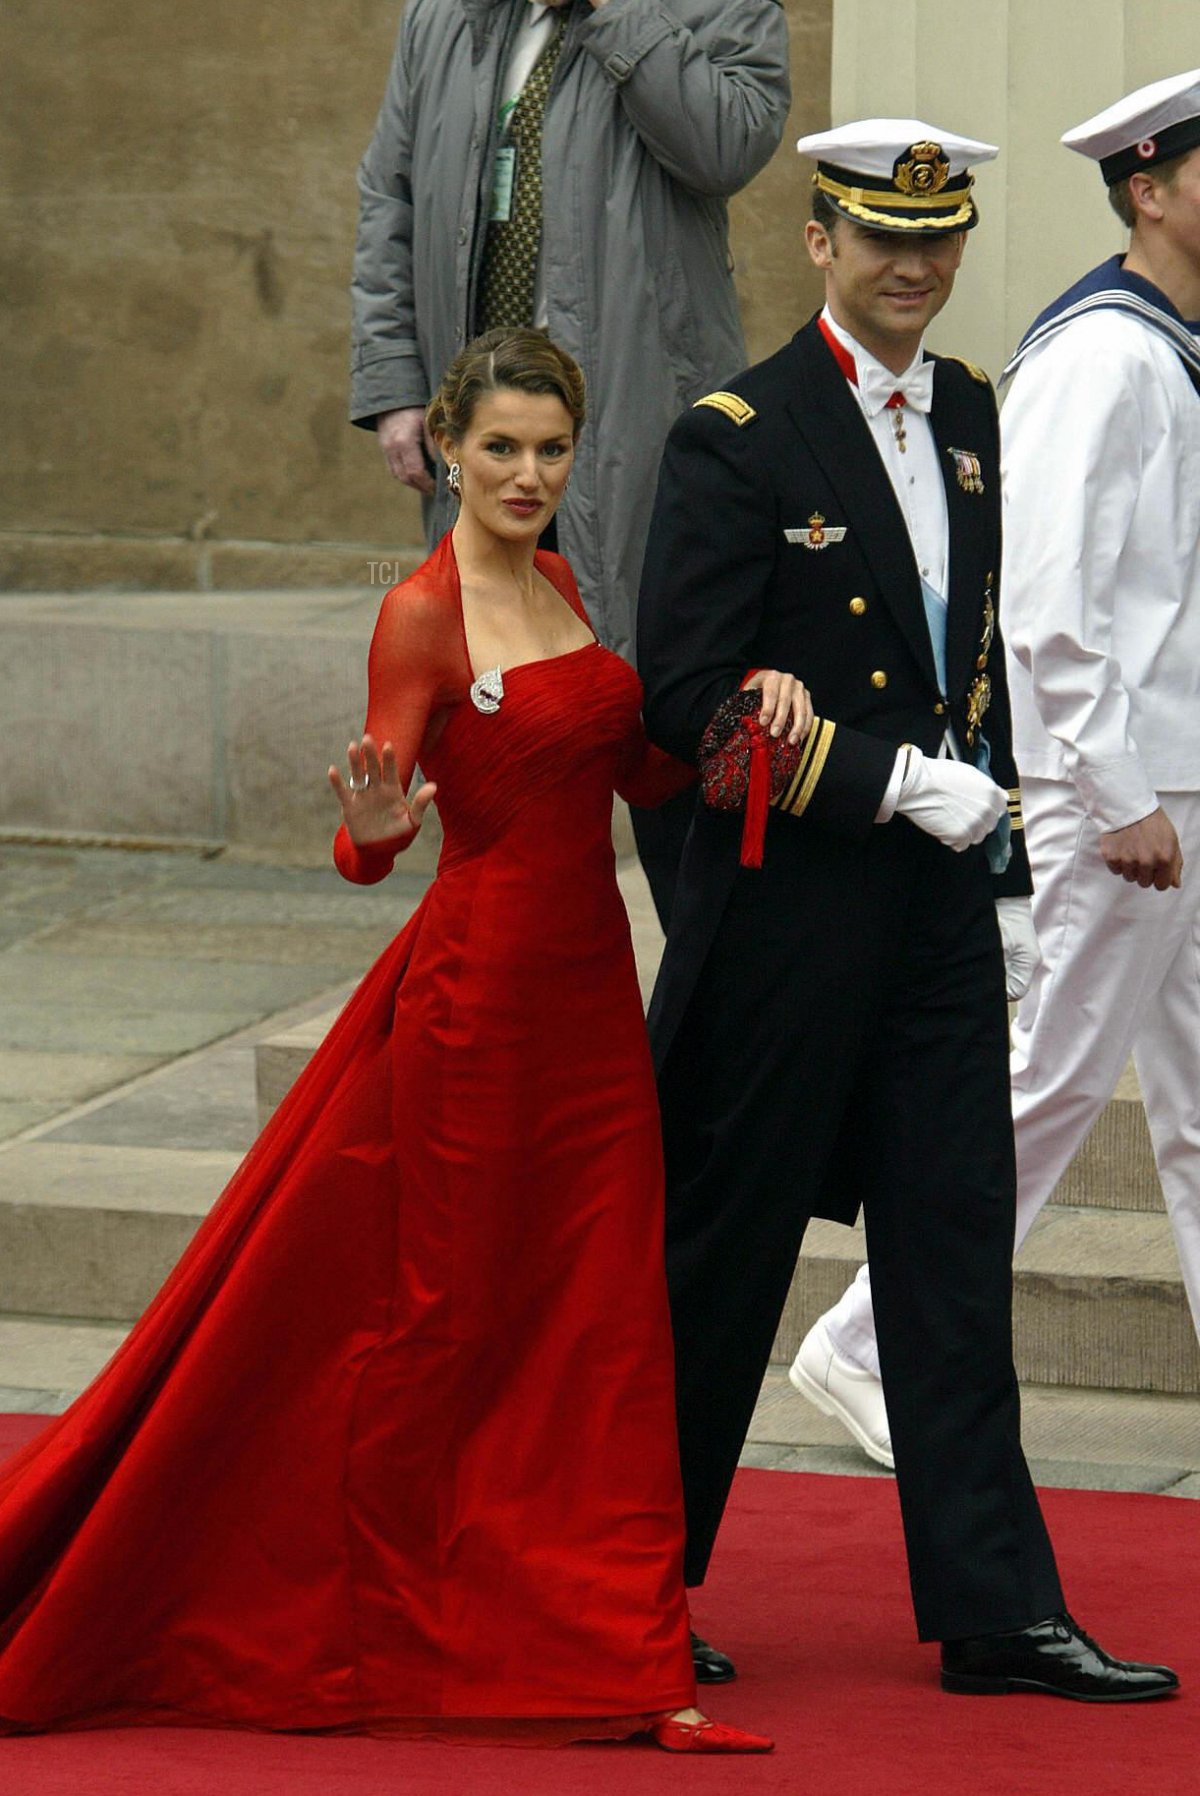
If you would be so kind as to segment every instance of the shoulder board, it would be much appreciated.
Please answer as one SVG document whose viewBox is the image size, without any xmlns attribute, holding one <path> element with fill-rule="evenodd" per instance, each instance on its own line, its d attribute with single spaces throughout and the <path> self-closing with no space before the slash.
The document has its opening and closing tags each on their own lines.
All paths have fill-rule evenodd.
<svg viewBox="0 0 1200 1796">
<path fill-rule="evenodd" d="M 695 401 L 693 409 L 701 407 L 710 407 L 721 412 L 741 428 L 757 416 L 756 410 L 738 395 L 725 391 L 717 391 Z"/>
<path fill-rule="evenodd" d="M 955 362 L 964 368 L 974 381 L 986 386 L 991 384 L 989 376 L 982 367 L 961 357 L 955 356 L 945 356 L 940 359 Z"/>
</svg>

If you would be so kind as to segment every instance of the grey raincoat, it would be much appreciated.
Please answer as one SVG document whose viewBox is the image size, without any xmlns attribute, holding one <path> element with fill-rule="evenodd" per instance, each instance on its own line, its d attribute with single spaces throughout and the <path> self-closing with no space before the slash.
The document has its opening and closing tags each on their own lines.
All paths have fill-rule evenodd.
<svg viewBox="0 0 1200 1796">
<path fill-rule="evenodd" d="M 660 452 L 672 420 L 695 399 L 733 376 L 746 360 L 728 255 L 726 201 L 765 165 L 779 142 L 789 104 L 787 31 L 779 0 L 611 0 L 599 9 L 571 0 L 566 37 L 544 118 L 542 267 L 551 336 L 578 360 L 587 378 L 589 413 L 569 491 L 559 514 L 559 545 L 574 569 L 594 624 L 605 643 L 632 659 L 636 595 Z M 523 0 L 408 0 L 377 128 L 359 171 L 361 211 L 353 281 L 352 419 L 368 427 L 380 411 L 426 403 L 445 366 L 469 335 L 491 191 L 498 87 Z M 440 472 L 438 494 L 425 513 L 432 542 L 449 526 L 450 504 Z"/>
</svg>

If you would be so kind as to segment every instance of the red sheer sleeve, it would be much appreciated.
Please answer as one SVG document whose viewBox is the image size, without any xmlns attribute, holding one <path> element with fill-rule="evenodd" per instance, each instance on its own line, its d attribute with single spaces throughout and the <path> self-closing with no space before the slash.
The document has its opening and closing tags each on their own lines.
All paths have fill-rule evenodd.
<svg viewBox="0 0 1200 1796">
<path fill-rule="evenodd" d="M 637 735 L 628 745 L 617 772 L 615 788 L 620 797 L 636 807 L 654 808 L 694 784 L 698 777 L 696 769 L 649 742 L 639 721 Z"/>
<path fill-rule="evenodd" d="M 462 698 L 470 682 L 455 584 L 436 578 L 442 556 L 438 555 L 413 577 L 385 595 L 372 640 L 368 664 L 368 704 L 365 728 L 381 751 L 389 742 L 395 751 L 400 779 L 407 789 L 429 731 L 439 712 Z M 353 843 L 343 823 L 334 840 L 334 862 L 343 876 L 354 883 L 375 884 L 390 872 L 396 856 L 412 843 L 412 835 L 364 847 Z"/>
</svg>

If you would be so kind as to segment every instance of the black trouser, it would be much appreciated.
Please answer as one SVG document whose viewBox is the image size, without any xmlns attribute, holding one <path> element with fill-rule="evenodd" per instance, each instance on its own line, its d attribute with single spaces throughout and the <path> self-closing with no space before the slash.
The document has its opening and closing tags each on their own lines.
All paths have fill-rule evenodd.
<svg viewBox="0 0 1200 1796">
<path fill-rule="evenodd" d="M 902 822 L 855 844 L 799 826 L 794 837 L 771 831 L 772 881 L 741 871 L 660 1078 L 667 1174 L 667 1260 L 676 1342 L 680 1439 L 688 1523 L 687 1582 L 702 1581 L 809 1217 L 848 1195 L 864 1204 L 878 1337 L 918 1629 L 922 1638 L 952 1638 L 1025 1626 L 1063 1607 L 1053 1556 L 1019 1441 L 1019 1400 L 1011 1352 L 1011 1273 L 1015 1191 L 1002 959 L 989 874 L 981 849 L 957 856 Z"/>
</svg>

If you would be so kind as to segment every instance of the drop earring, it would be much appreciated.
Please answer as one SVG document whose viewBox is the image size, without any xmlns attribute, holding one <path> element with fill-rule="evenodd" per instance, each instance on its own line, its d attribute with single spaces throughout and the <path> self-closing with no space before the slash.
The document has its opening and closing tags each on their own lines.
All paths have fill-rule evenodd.
<svg viewBox="0 0 1200 1796">
<path fill-rule="evenodd" d="M 461 498 L 461 471 L 460 464 L 456 461 L 450 464 L 447 473 L 447 484 L 450 492 L 457 498 Z"/>
</svg>

